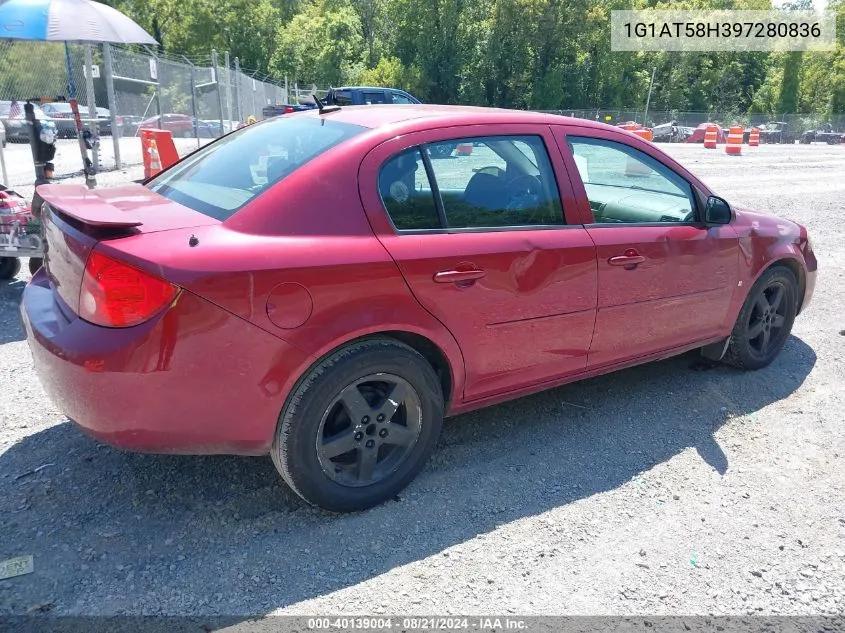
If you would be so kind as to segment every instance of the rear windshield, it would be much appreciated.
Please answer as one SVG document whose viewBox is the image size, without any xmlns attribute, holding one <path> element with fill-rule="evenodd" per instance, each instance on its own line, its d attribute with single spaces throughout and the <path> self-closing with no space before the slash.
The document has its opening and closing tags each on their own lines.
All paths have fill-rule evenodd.
<svg viewBox="0 0 845 633">
<path fill-rule="evenodd" d="M 149 181 L 147 185 L 152 191 L 208 216 L 224 221 L 257 196 L 311 160 L 342 142 L 365 131 L 365 127 L 313 117 L 286 116 L 247 126 L 199 150 L 174 167 Z"/>
</svg>

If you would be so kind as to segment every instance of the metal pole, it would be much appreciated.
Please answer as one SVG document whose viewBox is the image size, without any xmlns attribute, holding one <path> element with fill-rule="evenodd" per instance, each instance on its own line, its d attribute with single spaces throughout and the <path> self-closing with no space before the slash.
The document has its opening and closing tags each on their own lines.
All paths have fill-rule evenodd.
<svg viewBox="0 0 845 633">
<path fill-rule="evenodd" d="M 96 174 L 99 170 L 99 127 L 94 90 L 93 75 L 93 65 L 92 44 L 86 44 L 84 48 L 85 62 L 86 73 L 85 71 L 86 87 L 88 108 L 89 128 L 93 142 L 92 154 L 93 162 L 93 169 Z M 89 120 L 94 118 L 94 122 Z"/>
<path fill-rule="evenodd" d="M 3 144 L 0 142 L 0 172 L 2 173 L 3 181 L 4 185 L 8 186 L 10 183 L 7 172 L 5 160 Z"/>
<path fill-rule="evenodd" d="M 30 146 L 32 154 L 35 171 L 35 186 L 47 183 L 45 172 L 45 164 L 39 160 L 38 153 L 38 145 L 39 140 L 37 136 L 35 113 L 33 104 L 27 101 L 24 106 L 24 113 L 30 140 Z"/>
<path fill-rule="evenodd" d="M 188 65 L 190 70 L 190 83 L 191 97 L 192 113 L 194 124 L 194 128 L 197 141 L 197 147 L 200 148 L 199 127 L 199 121 L 197 116 L 196 99 L 196 90 L 194 66 L 186 57 L 182 56 L 185 61 Z"/>
<path fill-rule="evenodd" d="M 158 58 L 149 47 L 145 47 L 153 62 L 153 63 L 150 67 L 151 80 L 155 82 L 155 91 L 154 96 L 158 115 L 157 126 L 158 129 L 163 129 L 163 114 L 161 104 L 161 94 L 160 96 L 161 83 L 159 76 Z M 155 73 L 153 74 L 153 68 L 155 68 Z"/>
<path fill-rule="evenodd" d="M 83 170 L 88 188 L 92 189 L 96 187 L 96 178 L 91 167 L 91 162 L 88 156 L 86 144 L 83 138 L 81 118 L 80 117 L 75 82 L 73 76 L 69 42 L 65 42 L 65 58 L 68 76 L 68 85 L 70 98 L 69 102 L 73 112 L 77 133 L 77 139 L 83 166 Z"/>
<path fill-rule="evenodd" d="M 113 76 L 113 61 L 111 51 L 111 47 L 109 43 L 103 44 L 104 70 L 108 104 L 113 143 L 115 162 L 115 169 L 121 169 L 120 144 L 120 136 L 122 136 L 122 131 L 118 134 L 118 128 L 116 123 L 117 117 L 116 112 L 117 106 L 115 96 Z"/>
<path fill-rule="evenodd" d="M 257 74 L 257 71 L 253 73 L 251 80 L 252 80 L 252 111 L 253 115 L 257 118 L 256 97 L 256 85 L 255 74 Z"/>
<path fill-rule="evenodd" d="M 229 124 L 230 131 L 232 127 L 232 106 L 231 83 L 231 79 L 230 60 L 229 51 L 225 51 L 224 56 L 226 91 L 226 107 L 227 117 Z"/>
<path fill-rule="evenodd" d="M 222 97 L 219 78 L 218 57 L 216 50 L 212 48 L 212 61 L 213 83 L 216 83 L 217 101 L 218 101 L 219 113 L 220 131 L 221 135 L 225 132 L 223 124 L 224 116 Z"/>
<path fill-rule="evenodd" d="M 235 57 L 234 63 L 235 67 L 235 92 L 236 114 L 236 121 L 241 122 L 244 120 L 241 101 L 241 76 L 239 58 Z"/>
<path fill-rule="evenodd" d="M 647 126 L 647 116 L 650 103 L 650 99 L 654 80 L 656 69 L 654 66 L 649 87 L 646 105 L 645 108 L 643 120 L 643 126 Z"/>
</svg>

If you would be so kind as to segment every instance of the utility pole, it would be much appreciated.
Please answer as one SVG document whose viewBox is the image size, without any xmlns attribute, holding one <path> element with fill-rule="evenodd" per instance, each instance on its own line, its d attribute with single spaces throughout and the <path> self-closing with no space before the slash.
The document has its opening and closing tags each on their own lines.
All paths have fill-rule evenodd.
<svg viewBox="0 0 845 633">
<path fill-rule="evenodd" d="M 647 118 L 654 79 L 656 71 L 656 67 L 653 67 L 648 93 L 647 100 L 644 113 L 643 121 L 642 125 L 647 127 Z"/>
</svg>

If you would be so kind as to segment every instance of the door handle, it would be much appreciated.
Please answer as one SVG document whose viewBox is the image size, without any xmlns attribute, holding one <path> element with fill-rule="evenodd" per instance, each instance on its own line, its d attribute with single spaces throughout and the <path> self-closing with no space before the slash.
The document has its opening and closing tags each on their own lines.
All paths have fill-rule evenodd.
<svg viewBox="0 0 845 633">
<path fill-rule="evenodd" d="M 455 270 L 441 271 L 434 274 L 434 281 L 438 283 L 456 283 L 472 281 L 479 279 L 485 276 L 485 271 L 476 269 L 469 270 Z"/>
<path fill-rule="evenodd" d="M 615 266 L 622 266 L 629 270 L 634 268 L 645 261 L 645 257 L 641 255 L 634 249 L 627 249 L 623 255 L 612 257 L 608 259 L 608 264 Z"/>
</svg>

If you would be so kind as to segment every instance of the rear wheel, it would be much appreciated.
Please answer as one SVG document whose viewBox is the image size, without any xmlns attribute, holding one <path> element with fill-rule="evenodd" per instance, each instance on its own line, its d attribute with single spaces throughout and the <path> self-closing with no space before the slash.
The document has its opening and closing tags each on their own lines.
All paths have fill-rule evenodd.
<svg viewBox="0 0 845 633">
<path fill-rule="evenodd" d="M 20 270 L 21 266 L 20 260 L 18 258 L 10 257 L 0 257 L 0 279 L 8 280 L 14 278 Z"/>
<path fill-rule="evenodd" d="M 727 363 L 742 369 L 760 369 L 770 364 L 777 356 L 790 334 L 797 311 L 797 281 L 793 273 L 785 267 L 777 266 L 766 271 L 754 285 L 748 295 L 735 324 L 728 349 L 723 360 Z"/>
<path fill-rule="evenodd" d="M 336 512 L 359 511 L 379 504 L 391 498 L 408 485 L 423 467 L 435 446 L 441 430 L 443 414 L 443 394 L 435 372 L 427 361 L 409 346 L 394 340 L 381 338 L 361 341 L 338 350 L 312 369 L 294 390 L 281 415 L 271 453 L 275 465 L 288 485 L 308 503 Z"/>
</svg>

